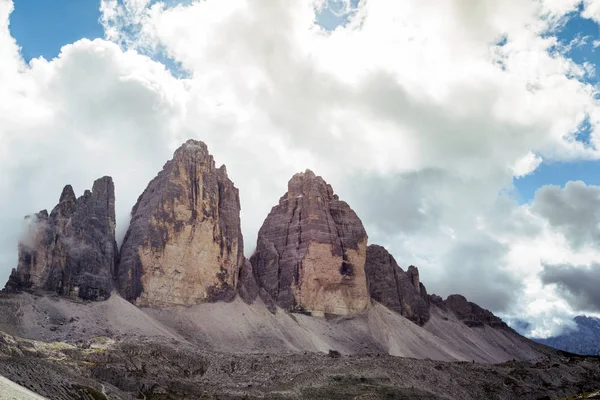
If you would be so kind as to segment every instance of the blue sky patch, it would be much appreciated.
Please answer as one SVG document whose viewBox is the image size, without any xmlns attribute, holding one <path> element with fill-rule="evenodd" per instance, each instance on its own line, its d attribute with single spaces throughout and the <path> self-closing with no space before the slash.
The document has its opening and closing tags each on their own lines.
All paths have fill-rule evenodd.
<svg viewBox="0 0 600 400">
<path fill-rule="evenodd" d="M 57 56 L 62 46 L 84 38 L 94 39 L 105 37 L 100 21 L 100 0 L 16 0 L 14 10 L 10 18 L 10 27 L 11 33 L 21 47 L 23 56 L 26 61 L 41 56 L 49 60 Z M 600 26 L 593 21 L 580 17 L 580 10 L 570 14 L 558 31 L 548 33 L 556 36 L 560 45 L 550 51 L 558 51 L 569 57 L 578 64 L 588 63 L 596 69 L 585 76 L 585 80 L 592 84 L 600 84 L 597 71 L 600 71 Z M 520 202 L 529 202 L 539 187 L 548 184 L 563 186 L 570 180 L 582 180 L 591 185 L 600 185 L 600 161 L 581 161 L 570 163 L 552 163 L 544 162 L 534 173 L 513 181 Z M 360 0 L 350 0 L 348 8 L 345 0 L 327 0 L 326 4 L 317 14 L 317 23 L 325 29 L 330 31 L 346 24 L 358 6 Z M 160 62 L 177 78 L 184 78 L 188 75 L 181 65 L 162 52 L 147 55 Z M 590 122 L 587 118 L 582 124 L 574 139 L 590 146 Z M 165 5 L 170 8 L 182 4 L 189 4 L 193 0 L 164 0 Z M 501 37 L 495 45 L 502 46 L 506 43 L 507 37 Z"/>
<path fill-rule="evenodd" d="M 589 19 L 582 18 L 578 12 L 572 14 L 568 20 L 556 35 L 564 54 L 578 64 L 583 66 L 586 62 L 594 66 L 595 70 L 600 70 L 600 26 L 593 21 Z M 587 76 L 588 81 L 595 83 L 598 82 L 598 76 L 596 72 Z"/>
<path fill-rule="evenodd" d="M 588 72 L 583 80 L 588 83 L 595 85 L 599 83 L 598 76 L 600 69 L 600 26 L 594 21 L 580 17 L 581 5 L 577 12 L 573 12 L 559 30 L 549 33 L 556 36 L 560 45 L 550 50 L 560 52 L 573 60 L 576 64 L 583 65 L 588 62 L 594 69 Z M 589 185 L 600 185 L 600 161 L 578 161 L 576 162 L 544 162 L 530 175 L 514 180 L 514 184 L 517 194 L 517 199 L 523 203 L 531 201 L 534 197 L 535 193 L 542 185 L 556 185 L 564 187 L 567 182 L 580 180 Z M 581 142 L 585 147 L 591 147 L 590 137 L 592 128 L 589 118 L 586 118 L 575 133 L 574 140 Z"/>
<path fill-rule="evenodd" d="M 350 4 L 349 9 L 346 9 L 346 0 L 326 0 L 326 3 L 322 9 L 318 11 L 316 21 L 318 25 L 329 31 L 332 31 L 339 26 L 345 26 L 353 12 L 358 6 L 359 0 L 350 0 Z"/>
<path fill-rule="evenodd" d="M 15 0 L 14 5 L 14 10 L 10 17 L 10 28 L 11 34 L 22 48 L 22 57 L 28 62 L 33 58 L 41 56 L 48 60 L 55 58 L 60 52 L 61 47 L 83 38 L 95 39 L 104 36 L 103 28 L 98 21 L 100 17 L 100 0 Z"/>
<path fill-rule="evenodd" d="M 569 181 L 575 181 L 579 180 L 583 181 L 588 185 L 600 185 L 600 161 L 579 161 L 566 163 L 559 162 L 543 163 L 533 173 L 521 178 L 515 179 L 514 185 L 519 194 L 518 200 L 523 203 L 531 201 L 534 197 L 536 191 L 543 185 L 556 185 L 562 187 Z"/>
</svg>

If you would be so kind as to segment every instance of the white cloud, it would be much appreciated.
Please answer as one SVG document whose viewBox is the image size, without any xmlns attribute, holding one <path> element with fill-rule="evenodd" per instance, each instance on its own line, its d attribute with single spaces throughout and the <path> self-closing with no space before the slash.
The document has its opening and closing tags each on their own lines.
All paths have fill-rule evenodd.
<svg viewBox="0 0 600 400">
<path fill-rule="evenodd" d="M 191 136 L 205 141 L 218 163 L 224 163 L 241 193 L 243 226 L 248 252 L 252 250 L 260 224 L 282 193 L 291 174 L 309 167 L 325 177 L 362 217 L 373 243 L 388 245 L 401 264 L 419 264 L 425 284 L 442 295 L 460 291 L 486 306 L 524 315 L 545 324 L 550 311 L 566 308 L 559 294 L 547 294 L 538 277 L 543 261 L 559 263 L 570 257 L 588 260 L 596 253 L 575 250 L 547 220 L 528 205 L 518 206 L 509 196 L 497 194 L 510 188 L 513 177 L 529 174 L 544 160 L 598 159 L 598 152 L 572 139 L 579 125 L 589 114 L 593 142 L 599 139 L 600 114 L 592 85 L 585 84 L 586 69 L 556 52 L 548 52 L 558 43 L 551 33 L 579 3 L 573 0 L 448 2 L 402 1 L 361 1 L 346 26 L 329 33 L 314 23 L 322 1 L 199 1 L 173 7 L 145 0 L 101 1 L 106 40 L 82 40 L 63 48 L 59 57 L 51 61 L 36 59 L 25 66 L 7 29 L 10 1 L 0 1 L 0 225 L 9 227 L 0 239 L 0 267 L 5 275 L 14 264 L 19 216 L 53 206 L 63 185 L 71 182 L 79 193 L 100 175 L 111 174 L 116 181 L 119 230 L 123 230 L 135 199 L 177 146 Z M 145 55 L 163 51 L 190 74 L 177 80 L 161 64 Z M 510 287 L 516 290 L 514 300 L 503 295 Z M 478 287 L 469 284 L 474 274 L 481 278 Z"/>
<path fill-rule="evenodd" d="M 542 163 L 542 158 L 536 155 L 531 152 L 528 152 L 527 155 L 520 159 L 513 165 L 512 169 L 515 177 L 518 178 L 525 176 L 531 173 L 536 170 L 538 166 Z"/>
<path fill-rule="evenodd" d="M 600 3 L 595 0 L 583 0 L 583 10 L 581 14 L 584 18 L 592 19 L 600 24 Z"/>
</svg>

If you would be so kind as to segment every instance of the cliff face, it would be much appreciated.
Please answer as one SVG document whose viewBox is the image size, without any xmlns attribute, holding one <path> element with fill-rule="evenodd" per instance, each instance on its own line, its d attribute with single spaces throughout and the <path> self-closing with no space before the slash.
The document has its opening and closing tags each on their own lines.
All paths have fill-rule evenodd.
<svg viewBox="0 0 600 400">
<path fill-rule="evenodd" d="M 331 314 L 344 315 L 359 313 L 370 304 L 364 267 L 366 256 L 367 235 L 360 220 L 351 208 L 334 194 L 331 186 L 311 171 L 294 175 L 288 184 L 288 191 L 271 210 L 258 234 L 257 249 L 251 260 L 258 285 L 265 294 L 281 307 L 288 310 L 305 311 L 317 315 Z"/>
<path fill-rule="evenodd" d="M 6 286 L 7 290 L 18 290 L 22 288 L 49 290 L 68 297 L 77 297 L 88 300 L 100 300 L 108 298 L 112 289 L 112 279 L 118 254 L 115 238 L 115 197 L 113 180 L 109 177 L 104 177 L 95 181 L 91 193 L 88 189 L 81 198 L 76 198 L 71 185 L 64 187 L 58 204 L 49 215 L 45 209 L 33 216 L 26 217 L 29 221 L 29 231 L 19 244 L 18 266 L 13 271 Z"/>
<path fill-rule="evenodd" d="M 140 306 L 164 306 L 197 304 L 206 301 L 229 300 L 235 295 L 238 272 L 244 262 L 243 243 L 240 226 L 240 204 L 238 190 L 229 179 L 224 165 L 217 169 L 205 143 L 189 140 L 174 153 L 174 158 L 166 163 L 162 170 L 149 184 L 133 208 L 131 222 L 121 249 L 121 259 L 117 274 L 120 292 L 128 300 Z"/>
<path fill-rule="evenodd" d="M 367 249 L 367 254 L 365 267 L 369 291 L 371 298 L 403 316 L 420 325 L 426 323 L 430 317 L 428 299 L 424 285 L 420 282 L 418 269 L 411 265 L 406 272 L 401 269 L 394 258 L 383 246 L 371 245 Z"/>
</svg>

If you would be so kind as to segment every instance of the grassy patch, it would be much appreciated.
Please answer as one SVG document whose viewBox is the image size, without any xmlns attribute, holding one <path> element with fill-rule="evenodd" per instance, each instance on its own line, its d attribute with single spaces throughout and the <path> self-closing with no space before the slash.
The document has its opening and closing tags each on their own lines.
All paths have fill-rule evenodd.
<svg viewBox="0 0 600 400">
<path fill-rule="evenodd" d="M 562 397 L 564 398 L 556 399 L 557 400 L 584 400 L 590 398 L 590 396 L 600 394 L 600 391 L 595 391 L 591 392 L 588 392 L 574 396 Z"/>
</svg>

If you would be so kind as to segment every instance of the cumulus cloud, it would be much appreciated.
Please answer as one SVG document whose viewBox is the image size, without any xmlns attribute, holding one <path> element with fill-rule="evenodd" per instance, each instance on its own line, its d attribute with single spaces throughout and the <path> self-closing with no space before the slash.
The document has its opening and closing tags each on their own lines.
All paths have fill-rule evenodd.
<svg viewBox="0 0 600 400">
<path fill-rule="evenodd" d="M 469 299 L 477 303 L 482 304 L 498 312 L 508 311 L 513 304 L 515 297 L 521 297 L 521 291 L 524 285 L 520 278 L 500 267 L 506 265 L 508 253 L 508 246 L 492 239 L 483 236 L 472 241 L 457 243 L 450 251 L 446 259 L 447 264 L 442 277 L 443 286 L 438 285 L 445 293 L 461 290 L 469 295 Z"/>
<path fill-rule="evenodd" d="M 514 176 L 517 178 L 520 178 L 529 174 L 535 171 L 543 161 L 542 158 L 537 156 L 530 151 L 527 155 L 517 161 L 512 168 Z"/>
<path fill-rule="evenodd" d="M 600 240 L 600 186 L 587 186 L 584 182 L 583 181 L 568 182 L 564 188 L 556 186 L 544 186 L 537 191 L 532 206 L 532 210 L 547 220 L 551 227 L 564 234 L 573 247 L 578 248 L 585 246 L 597 246 Z"/>
<path fill-rule="evenodd" d="M 594 87 L 585 81 L 586 69 L 556 50 L 555 32 L 580 2 L 575 0 L 446 2 L 402 1 L 361 1 L 351 11 L 349 1 L 335 1 L 335 12 L 347 14 L 347 23 L 328 32 L 316 23 L 318 11 L 331 3 L 320 0 L 255 2 L 247 0 L 187 2 L 174 6 L 148 0 L 100 1 L 105 40 L 81 40 L 64 47 L 55 60 L 34 59 L 25 65 L 8 27 L 12 1 L 0 1 L 0 225 L 9 228 L 0 231 L 0 271 L 6 276 L 15 263 L 20 216 L 55 205 L 63 185 L 70 182 L 80 194 L 99 176 L 112 175 L 116 183 L 118 230 L 123 235 L 133 202 L 179 144 L 191 137 L 205 141 L 218 163 L 226 163 L 231 178 L 240 189 L 243 231 L 249 254 L 263 219 L 285 189 L 291 174 L 309 167 L 325 177 L 363 219 L 372 242 L 388 246 L 402 265 L 418 264 L 427 287 L 442 295 L 459 292 L 493 310 L 514 313 L 545 321 L 550 312 L 566 310 L 561 296 L 546 293 L 538 276 L 544 261 L 559 263 L 571 258 L 585 264 L 596 254 L 573 245 L 577 236 L 589 241 L 596 234 L 588 220 L 569 223 L 569 208 L 543 190 L 532 204 L 518 205 L 510 195 L 513 178 L 533 172 L 540 162 L 599 158 L 596 149 L 573 140 L 582 121 L 590 120 L 592 144 L 599 140 L 600 113 Z M 177 78 L 160 61 L 166 57 L 186 72 Z M 592 207 L 584 199 L 576 207 Z"/>
<path fill-rule="evenodd" d="M 583 0 L 583 10 L 581 14 L 583 18 L 588 18 L 600 23 L 600 5 L 597 1 L 593 0 Z"/>
<path fill-rule="evenodd" d="M 555 284 L 561 292 L 577 309 L 594 312 L 600 312 L 600 292 L 598 289 L 600 286 L 600 264 L 594 263 L 588 266 L 577 266 L 569 264 L 546 264 L 540 275 L 544 284 Z"/>
</svg>

